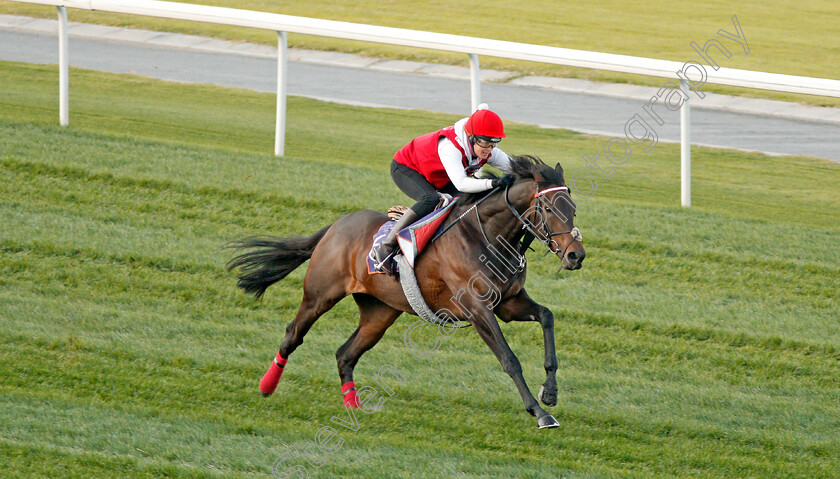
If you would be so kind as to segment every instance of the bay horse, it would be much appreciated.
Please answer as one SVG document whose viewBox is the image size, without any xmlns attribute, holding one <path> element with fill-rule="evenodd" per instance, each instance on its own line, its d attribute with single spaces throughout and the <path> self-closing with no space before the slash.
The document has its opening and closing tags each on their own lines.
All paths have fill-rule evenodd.
<svg viewBox="0 0 840 479">
<path fill-rule="evenodd" d="M 573 270 L 580 268 L 585 255 L 579 232 L 573 223 L 576 207 L 565 184 L 562 167 L 558 164 L 553 168 L 534 156 L 512 157 L 512 171 L 517 180 L 508 188 L 461 196 L 441 227 L 442 234 L 417 257 L 414 271 L 423 297 L 432 311 L 443 312 L 447 322 L 465 321 L 475 329 L 513 380 L 528 413 L 536 417 L 539 428 L 558 427 L 558 421 L 539 405 L 524 380 L 520 363 L 506 341 L 495 316 L 504 321 L 536 321 L 543 328 L 546 380 L 539 393 L 540 400 L 547 406 L 556 406 L 557 397 L 554 317 L 550 310 L 531 299 L 525 289 L 525 264 L 523 248 L 529 236 L 542 242 L 561 260 L 562 268 Z M 303 283 L 303 298 L 295 318 L 288 325 L 275 360 L 260 382 L 260 390 L 266 397 L 274 392 L 289 358 L 317 319 L 348 295 L 352 295 L 360 312 L 359 325 L 347 341 L 337 350 L 336 357 L 345 405 L 359 408 L 352 372 L 362 354 L 374 346 L 403 312 L 415 314 L 396 276 L 368 273 L 367 259 L 375 233 L 388 218 L 381 211 L 363 210 L 348 214 L 308 237 L 254 237 L 233 241 L 229 246 L 243 252 L 227 262 L 228 271 L 238 270 L 238 286 L 259 299 L 270 285 L 282 279 L 306 261 L 310 260 Z"/>
</svg>

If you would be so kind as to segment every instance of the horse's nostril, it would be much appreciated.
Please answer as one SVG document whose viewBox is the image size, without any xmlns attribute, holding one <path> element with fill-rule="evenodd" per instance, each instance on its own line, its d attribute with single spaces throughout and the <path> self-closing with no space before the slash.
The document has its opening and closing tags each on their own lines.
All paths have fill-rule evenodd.
<svg viewBox="0 0 840 479">
<path fill-rule="evenodd" d="M 586 256 L 585 252 L 581 251 L 580 252 L 576 251 L 571 251 L 567 253 L 567 260 L 573 265 L 580 265 Z"/>
</svg>

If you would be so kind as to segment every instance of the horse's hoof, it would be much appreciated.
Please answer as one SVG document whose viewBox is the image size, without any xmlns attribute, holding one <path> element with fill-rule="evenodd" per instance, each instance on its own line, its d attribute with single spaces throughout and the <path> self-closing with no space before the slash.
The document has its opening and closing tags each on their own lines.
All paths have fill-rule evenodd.
<svg viewBox="0 0 840 479">
<path fill-rule="evenodd" d="M 548 414 L 538 419 L 538 429 L 554 428 L 559 427 L 559 423 L 552 415 Z"/>
<path fill-rule="evenodd" d="M 553 407 L 557 405 L 557 395 L 556 390 L 552 392 L 546 391 L 545 387 L 541 386 L 539 393 L 539 397 L 541 401 L 547 406 Z"/>
</svg>

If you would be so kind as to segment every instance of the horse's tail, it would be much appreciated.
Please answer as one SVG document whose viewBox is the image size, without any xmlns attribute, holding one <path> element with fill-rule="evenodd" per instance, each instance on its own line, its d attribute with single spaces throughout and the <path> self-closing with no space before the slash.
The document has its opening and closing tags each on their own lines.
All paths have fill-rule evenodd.
<svg viewBox="0 0 840 479">
<path fill-rule="evenodd" d="M 310 236 L 297 236 L 284 238 L 270 237 L 266 236 L 245 238 L 231 242 L 227 247 L 239 250 L 253 249 L 231 259 L 227 264 L 227 270 L 231 271 L 238 268 L 239 272 L 237 286 L 243 289 L 246 293 L 255 295 L 259 299 L 269 286 L 285 277 L 310 258 L 314 250 L 331 226 L 327 226 Z"/>
</svg>

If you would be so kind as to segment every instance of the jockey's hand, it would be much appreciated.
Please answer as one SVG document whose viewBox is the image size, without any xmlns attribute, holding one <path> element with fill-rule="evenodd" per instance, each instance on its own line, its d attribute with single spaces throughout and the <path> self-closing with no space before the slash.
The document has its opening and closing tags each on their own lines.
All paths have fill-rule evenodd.
<svg viewBox="0 0 840 479">
<path fill-rule="evenodd" d="M 505 175 L 504 177 L 498 178 L 494 178 L 491 182 L 491 187 L 494 188 L 501 187 L 505 188 L 512 185 L 516 178 L 512 175 Z"/>
</svg>

